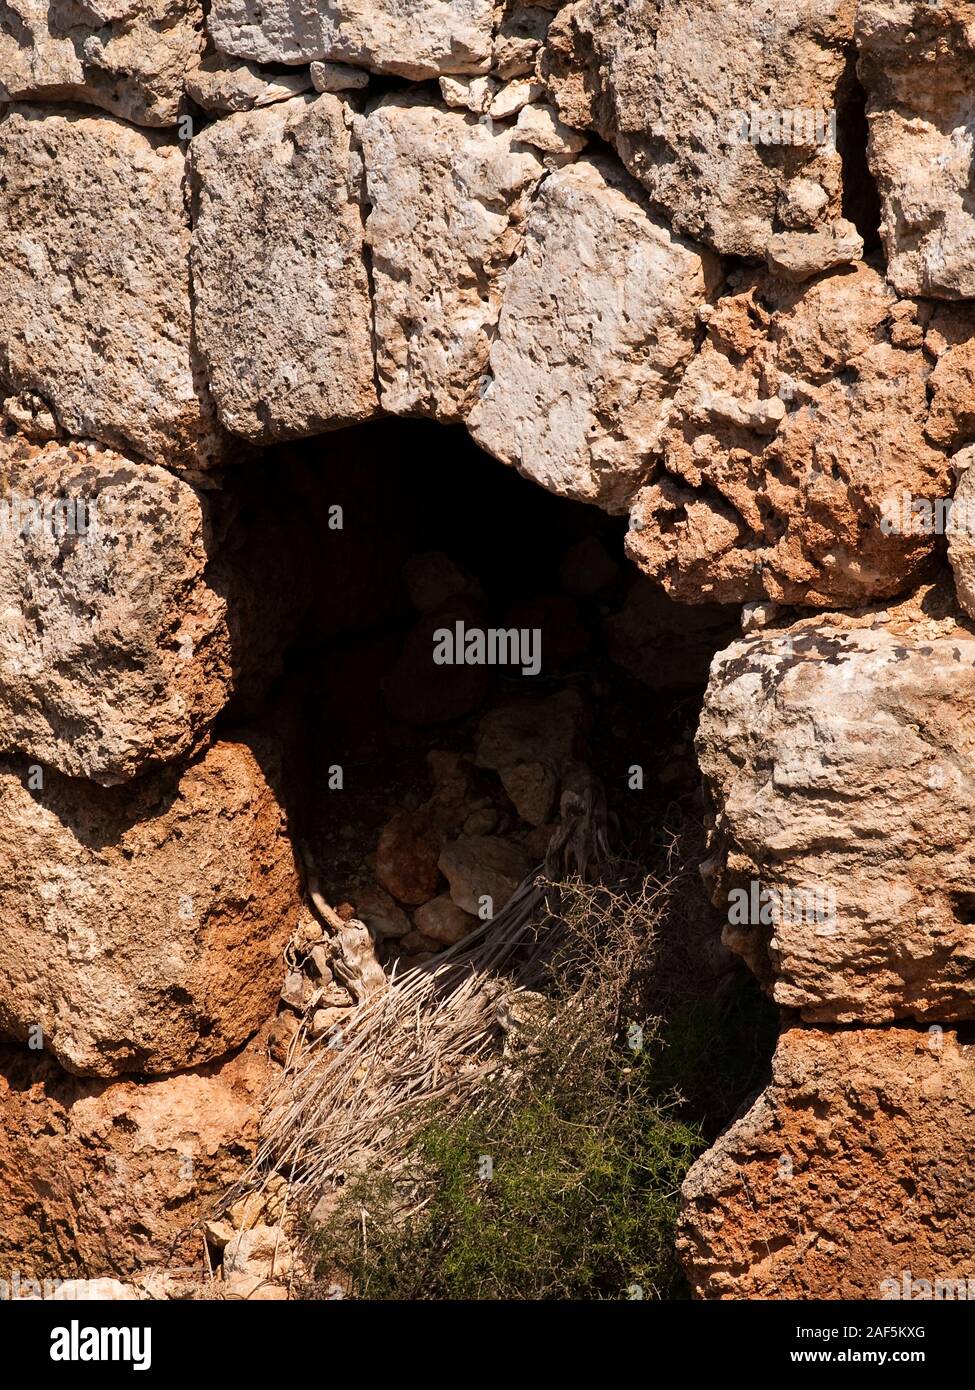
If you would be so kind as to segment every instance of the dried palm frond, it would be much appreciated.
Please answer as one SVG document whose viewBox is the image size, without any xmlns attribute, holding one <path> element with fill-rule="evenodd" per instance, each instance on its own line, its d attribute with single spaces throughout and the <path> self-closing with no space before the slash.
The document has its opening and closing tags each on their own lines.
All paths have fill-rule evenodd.
<svg viewBox="0 0 975 1390">
<path fill-rule="evenodd" d="M 542 866 L 526 878 L 498 914 L 431 961 L 395 974 L 359 999 L 340 1028 L 313 1042 L 303 1033 L 292 1055 L 299 1059 L 284 1073 L 269 1097 L 263 1127 L 263 1140 L 250 1173 L 228 1198 L 228 1203 L 279 1173 L 289 1181 L 292 1195 L 302 1205 L 312 1204 L 337 1175 L 367 1161 L 392 1168 L 411 1143 L 425 1107 L 442 1100 L 461 1105 L 472 1100 L 484 1076 L 498 1067 L 504 1015 L 513 995 L 535 987 L 544 975 L 544 963 L 564 931 L 554 879 L 567 874 L 583 877 L 595 871 L 607 856 L 607 819 L 602 789 L 586 768 L 575 767 L 561 799 L 561 821 Z M 310 878 L 310 897 L 325 925 L 335 928 L 335 917 Z"/>
</svg>

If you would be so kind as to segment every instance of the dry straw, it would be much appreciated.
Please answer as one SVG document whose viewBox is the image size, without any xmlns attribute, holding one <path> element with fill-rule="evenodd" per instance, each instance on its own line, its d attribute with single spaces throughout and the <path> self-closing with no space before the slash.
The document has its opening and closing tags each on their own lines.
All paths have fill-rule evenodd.
<svg viewBox="0 0 975 1390">
<path fill-rule="evenodd" d="M 459 1106 L 472 1103 L 485 1076 L 497 1068 L 503 1017 L 514 996 L 537 985 L 544 976 L 544 965 L 565 932 L 556 879 L 591 877 L 608 858 L 606 803 L 602 789 L 586 768 L 575 767 L 561 798 L 560 821 L 542 868 L 527 877 L 498 914 L 430 962 L 396 974 L 351 1009 L 340 1030 L 311 1042 L 303 1029 L 290 1056 L 295 1059 L 269 1095 L 262 1131 L 263 1139 L 250 1172 L 224 1202 L 228 1205 L 249 1191 L 260 1190 L 274 1173 L 283 1175 L 289 1183 L 288 1203 L 309 1210 L 341 1175 L 367 1163 L 393 1169 L 413 1140 L 421 1115 L 431 1103 L 444 1101 Z M 335 917 L 310 879 L 309 895 L 324 923 L 333 928 Z"/>
</svg>

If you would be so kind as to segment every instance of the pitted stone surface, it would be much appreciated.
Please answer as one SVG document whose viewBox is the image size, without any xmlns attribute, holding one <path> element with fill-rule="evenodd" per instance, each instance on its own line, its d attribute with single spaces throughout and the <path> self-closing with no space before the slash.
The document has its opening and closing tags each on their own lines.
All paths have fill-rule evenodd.
<svg viewBox="0 0 975 1390">
<path fill-rule="evenodd" d="M 447 110 L 423 97 L 405 93 L 383 99 L 360 124 L 370 210 L 366 224 L 374 287 L 377 366 L 382 406 L 391 414 L 427 414 L 444 421 L 462 421 L 473 404 L 487 363 L 500 308 L 505 275 L 518 250 L 532 195 L 545 170 L 540 153 L 519 142 L 512 127 L 484 125 L 467 112 Z"/>
<path fill-rule="evenodd" d="M 92 3 L 76 3 L 72 0 L 0 0 L 0 99 L 87 102 L 137 124 L 159 127 L 176 125 L 179 116 L 186 75 L 198 64 L 205 40 L 203 6 L 196 0 L 96 0 Z"/>
<path fill-rule="evenodd" d="M 46 770 L 39 786 L 25 759 L 5 761 L 0 772 L 0 1032 L 24 1042 L 38 1038 L 63 1067 L 80 1075 L 110 1077 L 125 1073 L 164 1074 L 219 1058 L 244 1042 L 271 1016 L 281 985 L 281 954 L 299 914 L 301 899 L 294 859 L 275 790 L 274 751 L 262 744 L 220 742 L 188 767 L 108 790 Z"/>
<path fill-rule="evenodd" d="M 582 0 L 562 7 L 548 32 L 541 70 L 565 121 L 578 128 L 592 127 L 616 148 L 623 162 L 669 216 L 675 229 L 727 254 L 764 259 L 771 235 L 789 225 L 791 197 L 798 183 L 813 183 L 820 193 L 814 220 L 825 225 L 841 215 L 842 161 L 836 145 L 834 111 L 844 105 L 851 83 L 846 61 L 852 42 L 855 0 L 792 0 L 774 7 L 757 0 Z"/>
<path fill-rule="evenodd" d="M 500 318 L 480 396 L 469 417 L 470 432 L 481 446 L 556 493 L 622 512 L 646 474 L 660 445 L 675 390 L 695 351 L 696 315 L 721 277 L 716 259 L 676 237 L 648 208 L 639 188 L 606 161 L 583 159 L 551 174 L 542 184 L 527 221 L 523 248 L 507 275 Z"/>
<path fill-rule="evenodd" d="M 780 1036 L 769 1087 L 693 1166 L 685 1180 L 677 1246 L 694 1294 L 707 1299 L 816 1299 L 893 1300 L 970 1298 L 971 1256 L 974 1240 L 970 1135 L 975 1113 L 975 1060 L 955 1029 L 869 1028 L 835 1030 L 790 1027 Z"/>
<path fill-rule="evenodd" d="M 941 1022 L 975 1017 L 975 936 L 970 905 L 975 899 L 975 852 L 969 831 L 975 811 L 975 631 L 950 613 L 934 617 L 944 598 L 934 589 L 887 613 L 815 618 L 745 636 L 714 658 L 696 746 L 716 816 L 710 865 L 717 903 L 729 913 L 724 937 L 764 979 L 774 1001 L 812 1021 L 883 1023 L 905 1018 Z"/>
<path fill-rule="evenodd" d="M 862 264 L 794 287 L 766 274 L 745 272 L 707 314 L 707 338 L 682 377 L 661 446 L 663 465 L 634 499 L 626 551 L 635 562 L 682 602 L 752 602 L 766 599 L 809 607 L 843 607 L 901 594 L 921 576 L 935 548 L 935 534 L 901 522 L 905 498 L 936 498 L 949 494 L 953 477 L 948 454 L 970 438 L 971 413 L 963 398 L 975 322 L 970 310 L 899 299 L 877 270 Z"/>
<path fill-rule="evenodd" d="M 970 5 L 963 0 L 910 0 L 861 0 L 856 17 L 860 75 L 868 94 L 869 162 L 881 195 L 883 236 L 891 282 L 900 293 L 950 298 L 975 296 L 975 215 L 971 202 L 971 168 L 975 150 L 975 32 Z"/>
<path fill-rule="evenodd" d="M 490 66 L 493 35 L 493 0 L 345 0 L 213 0 L 207 24 L 216 47 L 224 53 L 265 63 L 305 63 L 315 60 L 346 63 L 415 80 L 429 79 L 440 74 L 484 71 Z"/>
<path fill-rule="evenodd" d="M 366 420 L 376 412 L 370 295 L 363 241 L 361 159 L 352 149 L 351 111 L 337 96 L 323 93 L 228 117 L 205 130 L 190 145 L 196 211 L 192 257 L 197 338 L 221 420 L 228 429 L 257 445 L 304 436 Z"/>
<path fill-rule="evenodd" d="M 0 383 L 10 394 L 29 393 L 44 402 L 61 429 L 71 437 L 91 439 L 181 472 L 201 474 L 222 457 L 225 449 L 192 340 L 188 254 L 190 231 L 183 186 L 184 158 L 179 145 L 105 115 L 69 113 L 52 106 L 16 105 L 0 109 L 0 163 L 5 171 L 0 196 Z"/>
</svg>

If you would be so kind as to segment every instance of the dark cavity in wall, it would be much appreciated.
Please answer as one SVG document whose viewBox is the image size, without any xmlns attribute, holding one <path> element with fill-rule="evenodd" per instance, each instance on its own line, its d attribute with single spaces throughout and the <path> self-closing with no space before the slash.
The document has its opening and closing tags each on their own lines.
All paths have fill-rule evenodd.
<svg viewBox="0 0 975 1390">
<path fill-rule="evenodd" d="M 852 50 L 848 57 L 844 85 L 846 94 L 839 104 L 837 115 L 837 148 L 841 158 L 843 181 L 842 215 L 854 224 L 863 239 L 865 257 L 880 249 L 881 205 L 876 183 L 870 170 L 867 157 L 869 126 L 866 113 L 867 95 L 856 74 L 856 51 Z"/>
<path fill-rule="evenodd" d="M 417 421 L 389 420 L 274 449 L 229 479 L 228 511 L 246 515 L 249 534 L 287 530 L 295 576 L 286 662 L 264 714 L 285 735 L 288 810 L 296 845 L 333 906 L 347 902 L 371 928 L 385 967 L 419 965 L 477 924 L 478 890 L 489 877 L 499 900 L 543 859 L 564 791 L 583 768 L 605 788 L 613 848 L 631 864 L 662 872 L 675 843 L 684 871 L 681 903 L 659 969 L 669 975 L 667 1006 L 680 1043 L 667 1051 L 674 1085 L 697 1097 L 696 1112 L 709 1135 L 718 1129 L 766 1064 L 772 1046 L 756 1025 L 757 990 L 720 945 L 721 918 L 708 902 L 697 871 L 704 848 L 704 803 L 692 744 L 711 657 L 738 635 L 738 608 L 676 605 L 624 558 L 625 519 L 551 495 L 477 449 L 464 431 Z M 745 1073 L 731 1087 L 721 1080 L 716 1048 Z"/>
</svg>

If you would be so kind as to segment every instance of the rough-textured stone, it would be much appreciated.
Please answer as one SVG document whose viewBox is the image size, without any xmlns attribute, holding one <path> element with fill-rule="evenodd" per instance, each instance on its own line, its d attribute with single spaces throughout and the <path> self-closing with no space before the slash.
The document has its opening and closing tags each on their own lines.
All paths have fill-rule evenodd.
<svg viewBox="0 0 975 1390">
<path fill-rule="evenodd" d="M 364 88 L 368 86 L 369 74 L 359 69 L 344 64 L 315 61 L 310 64 L 310 79 L 317 92 L 338 92 Z"/>
<path fill-rule="evenodd" d="M 775 234 L 768 240 L 767 261 L 772 272 L 793 283 L 800 283 L 823 271 L 858 262 L 863 255 L 864 241 L 852 223 L 844 219 L 839 219 L 827 227 L 814 230 L 792 230 Z"/>
<path fill-rule="evenodd" d="M 788 628 L 765 630 L 733 644 L 715 658 L 697 739 L 699 761 L 717 812 L 711 863 L 716 903 L 724 907 L 730 890 L 769 889 L 764 917 L 732 898 L 724 938 L 766 980 L 776 1003 L 801 1010 L 807 1021 L 880 1022 L 912 1016 L 925 1021 L 975 1017 L 975 851 L 970 830 L 975 809 L 975 633 L 951 617 L 938 590 L 923 590 L 910 601 L 885 613 L 808 618 Z"/>
<path fill-rule="evenodd" d="M 252 63 L 230 61 L 218 54 L 207 58 L 187 77 L 186 92 L 204 111 L 235 112 L 247 111 L 288 100 L 309 90 L 312 86 L 312 76 L 306 72 L 282 75 L 268 75 Z"/>
<path fill-rule="evenodd" d="M 684 1184 L 678 1246 L 691 1286 L 700 1297 L 716 1299 L 878 1299 L 932 1297 L 935 1280 L 950 1281 L 938 1298 L 971 1298 L 975 1218 L 972 1201 L 971 1131 L 975 1118 L 975 1062 L 953 1029 L 931 1032 L 909 1028 L 820 1030 L 792 1027 L 779 1039 L 770 1087 L 692 1168 Z"/>
<path fill-rule="evenodd" d="M 855 0 L 790 0 L 774 9 L 761 0 L 581 0 L 562 9 L 549 29 L 542 71 L 565 121 L 578 128 L 593 127 L 617 149 L 624 163 L 672 218 L 675 229 L 703 241 L 722 253 L 764 258 L 769 239 L 781 222 L 780 200 L 788 200 L 791 185 L 802 179 L 818 184 L 825 195 L 819 216 L 824 223 L 841 214 L 841 160 L 830 129 L 829 114 L 844 102 L 849 84 L 847 54 L 852 36 Z M 804 113 L 799 143 L 794 143 L 796 110 Z M 790 114 L 788 130 L 779 117 Z"/>
<path fill-rule="evenodd" d="M 194 752 L 228 697 L 232 676 L 226 597 L 216 592 L 207 578 L 209 535 L 206 505 L 192 487 L 163 470 L 93 447 L 48 445 L 38 450 L 12 439 L 0 440 L 0 484 L 5 499 L 0 537 L 0 741 L 7 752 L 16 749 L 63 772 L 110 784 L 134 775 L 153 762 L 164 762 Z M 40 504 L 40 514 L 26 511 L 32 500 Z"/>
<path fill-rule="evenodd" d="M 683 605 L 673 600 L 654 582 L 641 575 L 633 575 L 622 608 L 604 618 L 604 625 L 610 658 L 652 689 L 659 690 L 701 687 L 706 683 L 711 662 L 715 653 L 739 636 L 739 609 L 715 604 Z"/>
<path fill-rule="evenodd" d="M 0 0 L 0 100 L 35 99 L 91 103 L 139 125 L 174 126 L 178 117 L 185 75 L 198 62 L 203 46 L 203 9 L 198 0 L 96 0 L 92 5 L 63 0 Z"/>
<path fill-rule="evenodd" d="M 15 435 L 0 442 L 0 750 L 18 751 L 59 771 L 109 785 L 134 777 L 152 766 L 191 756 L 205 743 L 217 714 L 233 699 L 239 712 L 255 712 L 281 665 L 283 651 L 302 614 L 294 596 L 302 558 L 302 535 L 265 506 L 257 523 L 234 503 L 217 503 L 164 469 L 130 460 L 94 445 L 50 443 L 37 449 Z"/>
<path fill-rule="evenodd" d="M 544 104 L 522 106 L 518 113 L 514 134 L 516 139 L 549 155 L 564 157 L 570 157 L 581 152 L 588 142 L 586 137 L 561 121 L 553 107 Z"/>
<path fill-rule="evenodd" d="M 0 122 L 0 163 L 5 171 L 0 203 L 0 383 L 43 399 L 62 429 L 76 437 L 88 437 L 182 471 L 203 471 L 221 450 L 211 404 L 191 347 L 188 254 L 190 234 L 183 193 L 184 157 L 177 146 L 111 117 L 64 114 L 45 106 L 11 106 Z"/>
<path fill-rule="evenodd" d="M 485 383 L 468 422 L 473 437 L 481 446 L 552 491 L 621 512 L 646 474 L 659 443 L 673 394 L 695 349 L 696 313 L 720 275 L 714 258 L 677 239 L 648 208 L 639 188 L 605 159 L 580 161 L 546 178 L 528 219 L 523 249 L 508 275 Z"/>
<path fill-rule="evenodd" d="M 354 904 L 358 918 L 365 923 L 373 935 L 380 938 L 393 938 L 406 936 L 411 929 L 410 919 L 393 898 L 380 887 L 367 884 L 354 890 Z"/>
<path fill-rule="evenodd" d="M 579 756 L 584 741 L 586 713 L 581 697 L 575 690 L 566 690 L 545 699 L 520 700 L 491 709 L 480 721 L 476 757 L 477 765 L 497 772 L 507 793 L 520 817 L 536 827 L 546 822 L 553 811 L 566 764 Z"/>
<path fill-rule="evenodd" d="M 26 1277 L 93 1277 L 136 1272 L 148 1264 L 203 1267 L 199 1223 L 243 1173 L 257 1146 L 260 1092 L 271 1076 L 263 1036 L 230 1060 L 166 1078 L 122 1080 L 111 1083 L 71 1076 L 39 1053 L 6 1044 L 0 1045 L 0 1260 L 5 1278 L 14 1269 Z"/>
<path fill-rule="evenodd" d="M 144 1296 L 142 1290 L 133 1285 L 106 1277 L 95 1279 L 66 1280 L 52 1289 L 50 1295 L 51 1301 L 141 1301 Z"/>
<path fill-rule="evenodd" d="M 975 439 L 975 310 L 972 305 L 934 306 L 929 303 L 925 310 L 932 315 L 924 346 L 935 363 L 929 381 L 931 400 L 925 434 L 936 446 L 955 456 L 952 460 L 953 471 L 958 467 L 958 454 Z"/>
<path fill-rule="evenodd" d="M 741 955 L 784 1014 L 772 1085 L 688 1177 L 680 1243 L 693 1289 L 704 1297 L 865 1297 L 967 1271 L 975 1244 L 968 1159 L 975 1082 L 954 1030 L 975 1005 L 975 344 L 972 196 L 975 22 L 956 0 L 218 0 L 0 1 L 0 1036 L 0 1140 L 0 1259 L 29 1273 L 106 1277 L 106 1296 L 200 1296 L 198 1258 L 224 1259 L 224 1298 L 287 1298 L 282 1202 L 246 1197 L 213 1222 L 213 1199 L 253 1153 L 256 1083 L 306 1037 L 326 1043 L 391 971 L 420 970 L 506 902 L 581 803 L 595 813 L 578 673 L 592 671 L 602 733 L 623 748 L 635 720 L 598 673 L 608 657 L 657 690 L 700 688 L 711 673 L 697 745 L 713 818 L 704 877 L 726 927 L 699 932 L 711 971 Z M 472 538 L 423 523 L 403 545 L 384 461 L 403 447 L 404 428 L 345 431 L 383 411 L 465 425 L 480 445 L 552 492 L 632 519 L 626 550 L 645 574 L 618 570 L 618 525 L 562 503 L 561 592 L 519 592 L 467 574 Z M 348 824 L 320 825 L 306 719 L 322 725 L 314 743 L 428 762 L 433 794 L 365 781 Z M 512 674 L 443 651 L 442 632 L 491 624 L 541 633 L 544 694 L 511 704 Z M 655 793 L 692 808 L 699 776 L 685 733 L 697 701 L 649 698 L 644 722 L 669 721 L 674 735 L 644 761 Z M 283 781 L 311 818 L 307 861 L 342 895 L 329 931 L 304 907 L 279 795 Z M 380 838 L 374 857 L 355 835 L 360 811 Z M 271 685 L 300 630 L 287 681 Z"/>
<path fill-rule="evenodd" d="M 486 113 L 502 85 L 494 77 L 481 75 L 473 77 L 441 77 L 438 84 L 443 102 L 452 109 L 463 109 L 479 115 Z"/>
<path fill-rule="evenodd" d="M 707 340 L 684 374 L 662 442 L 664 470 L 635 497 L 626 549 L 635 562 L 681 601 L 749 602 L 769 598 L 791 604 L 837 607 L 900 594 L 919 574 L 935 543 L 930 534 L 882 531 L 885 508 L 899 496 L 936 497 L 947 492 L 951 473 L 945 450 L 959 448 L 958 377 L 949 364 L 972 334 L 969 316 L 960 310 L 899 301 L 877 272 L 864 265 L 797 287 L 750 273 L 709 312 Z"/>
<path fill-rule="evenodd" d="M 493 96 L 487 108 L 487 112 L 493 119 L 500 120 L 506 119 L 521 112 L 527 104 L 540 98 L 543 94 L 543 89 L 539 84 L 526 80 L 503 83 Z M 524 130 L 522 126 L 520 138 L 524 139 Z"/>
<path fill-rule="evenodd" d="M 474 711 L 483 700 L 492 683 L 493 671 L 489 666 L 460 663 L 439 665 L 433 662 L 438 633 L 446 630 L 452 633 L 459 622 L 468 630 L 485 627 L 486 617 L 484 606 L 461 593 L 421 617 L 405 638 L 400 655 L 385 681 L 384 697 L 387 708 L 394 718 L 409 724 L 423 727 L 458 719 Z"/>
<path fill-rule="evenodd" d="M 861 0 L 856 18 L 860 74 L 868 93 L 869 161 L 882 199 L 881 231 L 888 259 L 888 274 L 900 293 L 954 298 L 975 296 L 975 219 L 971 199 L 971 168 L 975 152 L 975 38 L 970 5 L 962 0 Z"/>
<path fill-rule="evenodd" d="M 250 1278 L 260 1281 L 287 1278 L 291 1271 L 293 1262 L 289 1241 L 280 1227 L 261 1224 L 245 1230 L 237 1232 L 225 1246 L 223 1262 L 224 1277 L 234 1282 L 239 1278 Z"/>
<path fill-rule="evenodd" d="M 207 18 L 207 29 L 215 48 L 226 55 L 252 60 L 258 63 L 280 63 L 300 65 L 325 57 L 322 38 L 320 7 L 316 0 L 256 0 L 212 0 Z"/>
<path fill-rule="evenodd" d="M 454 945 L 464 939 L 478 924 L 478 919 L 460 909 L 446 893 L 418 907 L 413 917 L 419 932 L 434 942 L 446 946 Z"/>
<path fill-rule="evenodd" d="M 27 764 L 6 762 L 0 775 L 0 905 L 4 928 L 0 943 L 0 1030 L 28 1041 L 36 1024 L 42 1028 L 44 1044 L 68 1071 L 104 1077 L 126 1072 L 160 1073 L 208 1062 L 247 1040 L 273 1012 L 283 973 L 281 954 L 299 913 L 300 891 L 280 805 L 259 760 L 273 763 L 273 754 L 260 745 L 223 742 L 181 773 L 169 772 L 121 788 L 101 789 L 45 771 L 42 788 L 29 789 Z"/>
<path fill-rule="evenodd" d="M 538 154 L 517 142 L 510 126 L 491 130 L 464 112 L 443 110 L 423 97 L 403 94 L 384 99 L 360 125 L 370 208 L 365 231 L 372 251 L 378 374 L 383 408 L 394 414 L 426 414 L 445 421 L 463 420 L 474 401 L 487 361 L 500 306 L 504 273 L 519 248 L 521 229 L 532 192 L 545 169 Z"/>
<path fill-rule="evenodd" d="M 400 811 L 393 816 L 381 833 L 376 856 L 376 874 L 382 886 L 398 901 L 408 904 L 421 904 L 434 896 L 440 884 L 440 875 L 437 864 L 440 847 L 440 839 L 429 812 L 421 809 L 416 811 Z"/>
<path fill-rule="evenodd" d="M 442 73 L 485 71 L 491 61 L 493 0 L 368 0 L 213 0 L 207 24 L 216 47 L 227 54 L 267 63 L 304 63 L 318 59 L 352 64 L 414 80 L 424 80 Z"/>
<path fill-rule="evenodd" d="M 948 525 L 948 554 L 953 573 L 956 595 L 959 604 L 969 618 L 975 617 L 975 470 L 971 467 L 975 460 L 975 448 L 969 447 L 954 457 L 953 466 L 961 472 L 954 492 Z"/>
<path fill-rule="evenodd" d="M 196 332 L 221 420 L 230 430 L 256 443 L 307 436 L 369 418 L 376 411 L 369 284 L 363 249 L 361 162 L 352 149 L 348 110 L 338 97 L 325 94 L 230 117 L 209 127 L 190 144 L 196 207 L 193 249 Z"/>
<path fill-rule="evenodd" d="M 427 755 L 426 760 L 433 789 L 431 798 L 425 803 L 438 830 L 443 834 L 456 833 L 475 811 L 484 812 L 489 806 L 489 800 L 478 795 L 475 785 L 475 777 L 469 756 L 452 751 L 433 749 Z M 482 833 L 489 833 L 497 819 L 496 813 L 491 809 L 492 824 Z"/>
<path fill-rule="evenodd" d="M 534 73 L 541 47 L 555 11 L 563 0 L 550 0 L 541 4 L 526 4 L 521 0 L 504 0 L 497 15 L 491 69 L 503 78 L 515 78 L 528 76 Z"/>
<path fill-rule="evenodd" d="M 531 868 L 528 858 L 519 845 L 494 837 L 464 835 L 447 845 L 441 853 L 439 865 L 450 886 L 450 898 L 468 914 L 480 915 L 485 906 L 484 899 L 489 897 L 491 913 L 497 913 L 502 909 Z"/>
</svg>

